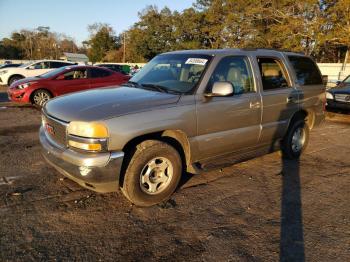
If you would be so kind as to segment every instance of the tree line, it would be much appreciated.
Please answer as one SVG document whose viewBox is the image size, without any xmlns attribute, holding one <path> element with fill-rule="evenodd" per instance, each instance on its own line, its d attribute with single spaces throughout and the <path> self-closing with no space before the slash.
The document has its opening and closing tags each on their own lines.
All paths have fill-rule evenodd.
<svg viewBox="0 0 350 262">
<path fill-rule="evenodd" d="M 90 34 L 89 39 L 83 42 L 80 52 L 86 52 L 91 61 L 136 62 L 146 62 L 159 53 L 182 49 L 246 48 L 272 48 L 303 52 L 314 57 L 319 62 L 343 62 L 349 52 L 350 44 L 350 0 L 306 0 L 302 1 L 282 0 L 196 0 L 191 7 L 186 9 L 181 12 L 173 11 L 166 7 L 160 10 L 155 6 L 149 6 L 139 13 L 139 20 L 129 30 L 117 35 L 109 25 L 98 23 L 88 26 Z M 64 50 L 63 45 L 46 42 L 45 47 L 41 47 L 37 50 L 32 48 L 32 54 L 28 54 L 28 37 L 21 30 L 19 37 L 16 32 L 8 39 L 3 39 L 0 45 L 0 57 L 3 56 L 3 46 L 10 46 L 11 54 L 20 54 L 24 57 L 43 55 L 44 49 L 51 58 L 58 51 Z"/>
</svg>

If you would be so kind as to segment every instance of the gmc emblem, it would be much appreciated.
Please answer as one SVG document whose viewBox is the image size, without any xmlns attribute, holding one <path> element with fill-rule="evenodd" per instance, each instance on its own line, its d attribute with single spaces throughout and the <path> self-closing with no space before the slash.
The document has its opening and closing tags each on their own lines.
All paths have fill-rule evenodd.
<svg viewBox="0 0 350 262">
<path fill-rule="evenodd" d="M 47 123 L 46 122 L 45 127 L 46 130 L 49 134 L 54 135 L 55 133 L 55 131 L 53 126 L 52 126 Z"/>
</svg>

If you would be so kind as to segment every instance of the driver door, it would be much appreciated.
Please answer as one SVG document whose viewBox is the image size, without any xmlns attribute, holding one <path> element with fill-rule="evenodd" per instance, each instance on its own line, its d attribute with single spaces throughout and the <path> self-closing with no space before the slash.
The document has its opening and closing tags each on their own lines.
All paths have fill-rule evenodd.
<svg viewBox="0 0 350 262">
<path fill-rule="evenodd" d="M 234 95 L 227 97 L 217 97 L 205 98 L 201 95 L 197 96 L 196 109 L 198 124 L 198 136 L 196 137 L 199 153 L 198 160 L 203 160 L 256 146 L 259 139 L 262 109 L 261 108 L 261 97 L 255 86 L 252 68 L 248 57 L 242 56 L 228 56 L 221 59 L 211 77 L 208 87 L 210 89 L 214 82 L 220 81 L 231 82 L 234 89 Z"/>
<path fill-rule="evenodd" d="M 49 62 L 45 61 L 43 61 L 34 64 L 28 67 L 26 71 L 26 77 L 31 77 L 38 76 L 47 72 L 51 70 L 50 67 Z"/>
<path fill-rule="evenodd" d="M 61 74 L 55 79 L 55 90 L 58 95 L 60 95 L 68 93 L 75 92 L 87 89 L 91 88 L 90 87 L 89 79 L 87 73 L 87 69 L 85 68 L 75 68 L 77 69 L 72 69 Z"/>
</svg>

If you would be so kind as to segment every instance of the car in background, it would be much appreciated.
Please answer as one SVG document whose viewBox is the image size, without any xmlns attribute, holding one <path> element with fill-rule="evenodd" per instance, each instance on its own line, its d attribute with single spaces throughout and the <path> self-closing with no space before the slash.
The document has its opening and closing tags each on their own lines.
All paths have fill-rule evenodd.
<svg viewBox="0 0 350 262">
<path fill-rule="evenodd" d="M 100 64 L 95 64 L 95 66 L 108 68 L 109 69 L 114 71 L 119 72 L 123 74 L 128 75 L 130 70 L 130 69 L 128 70 L 129 67 L 127 65 L 123 65 L 110 63 L 107 64 L 104 63 Z"/>
<path fill-rule="evenodd" d="M 326 94 L 327 102 L 327 109 L 333 109 L 350 110 L 350 75 L 349 75 L 342 81 L 338 81 L 336 87 L 327 90 Z"/>
<path fill-rule="evenodd" d="M 8 63 L 6 64 L 0 65 L 0 70 L 5 68 L 18 67 L 22 65 L 23 64 L 17 64 L 19 63 L 14 64 L 12 63 Z"/>
<path fill-rule="evenodd" d="M 30 62 L 14 68 L 10 68 L 0 69 L 0 85 L 6 85 L 10 86 L 14 82 L 27 77 L 32 77 L 40 75 L 57 68 L 70 65 L 74 65 L 74 63 L 64 61 L 54 60 L 39 60 L 41 61 Z"/>
<path fill-rule="evenodd" d="M 104 68 L 89 66 L 83 66 L 76 65 L 72 66 L 68 66 L 57 69 L 35 77 L 22 79 L 13 83 L 8 90 L 8 96 L 11 101 L 23 103 L 31 103 L 38 106 L 41 106 L 47 102 L 51 98 L 73 92 L 102 87 L 119 85 L 128 81 L 130 77 L 114 71 Z"/>
</svg>

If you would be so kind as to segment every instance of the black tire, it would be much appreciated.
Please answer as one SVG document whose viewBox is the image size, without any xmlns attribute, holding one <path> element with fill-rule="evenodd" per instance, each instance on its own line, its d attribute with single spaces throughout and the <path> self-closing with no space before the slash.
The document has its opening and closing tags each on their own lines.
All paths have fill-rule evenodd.
<svg viewBox="0 0 350 262">
<path fill-rule="evenodd" d="M 52 97 L 51 93 L 44 89 L 38 89 L 40 90 L 36 90 L 31 97 L 31 102 L 35 105 L 39 107 L 42 107 L 46 102 L 52 98 Z"/>
<path fill-rule="evenodd" d="M 156 140 L 146 140 L 136 146 L 135 150 L 131 154 L 125 171 L 123 183 L 121 190 L 127 199 L 134 204 L 138 206 L 151 206 L 160 203 L 169 199 L 176 189 L 180 180 L 182 172 L 182 163 L 181 158 L 177 150 L 170 145 L 164 142 Z M 165 171 L 161 173 L 161 169 L 157 165 L 161 166 L 163 162 L 165 167 L 166 165 Z M 161 179 L 166 179 L 166 182 L 158 182 L 158 173 L 160 173 Z M 151 176 L 155 176 L 155 183 L 151 182 Z M 148 182 L 144 183 L 145 178 L 149 177 Z M 152 184 L 152 189 L 157 190 L 152 193 L 151 186 Z M 152 169 L 153 164 L 157 166 Z M 157 164 L 157 160 L 162 162 Z M 149 168 L 153 172 L 148 172 Z"/>
<path fill-rule="evenodd" d="M 298 159 L 305 150 L 308 144 L 309 136 L 309 128 L 307 124 L 304 119 L 298 119 L 294 121 L 293 121 L 289 127 L 287 133 L 282 141 L 282 154 L 284 158 L 291 159 Z M 300 129 L 301 133 L 300 143 L 293 141 L 293 136 L 296 135 Z M 297 144 L 298 146 L 295 145 Z"/>
<path fill-rule="evenodd" d="M 13 82 L 14 83 L 16 81 L 23 79 L 24 77 L 17 75 L 15 76 L 10 77 L 9 82 L 8 80 L 8 85 L 11 86 Z"/>
</svg>

